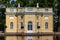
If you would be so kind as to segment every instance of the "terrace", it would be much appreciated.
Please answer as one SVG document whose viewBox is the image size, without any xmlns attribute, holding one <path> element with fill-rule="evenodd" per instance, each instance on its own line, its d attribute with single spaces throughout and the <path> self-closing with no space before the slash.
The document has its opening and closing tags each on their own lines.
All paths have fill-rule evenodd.
<svg viewBox="0 0 60 40">
<path fill-rule="evenodd" d="M 59 36 L 60 34 L 60 32 L 44 32 L 46 33 L 42 32 L 44 33 L 0 33 L 0 37 L 9 36 Z"/>
</svg>

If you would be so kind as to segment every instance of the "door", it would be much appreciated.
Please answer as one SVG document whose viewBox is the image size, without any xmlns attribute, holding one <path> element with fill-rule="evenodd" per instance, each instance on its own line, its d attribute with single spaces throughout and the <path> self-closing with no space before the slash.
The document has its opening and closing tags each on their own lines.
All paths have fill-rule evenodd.
<svg viewBox="0 0 60 40">
<path fill-rule="evenodd" d="M 33 31 L 32 24 L 33 23 L 29 21 L 28 23 L 27 32 L 28 33 L 32 33 Z"/>
</svg>

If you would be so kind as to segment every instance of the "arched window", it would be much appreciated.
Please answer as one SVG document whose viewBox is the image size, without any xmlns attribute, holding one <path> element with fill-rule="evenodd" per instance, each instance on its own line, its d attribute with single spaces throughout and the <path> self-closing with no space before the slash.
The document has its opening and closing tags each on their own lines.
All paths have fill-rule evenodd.
<svg viewBox="0 0 60 40">
<path fill-rule="evenodd" d="M 45 29 L 48 29 L 48 22 L 46 22 L 45 25 Z"/>
<path fill-rule="evenodd" d="M 13 29 L 13 22 L 10 22 L 10 29 Z"/>
<path fill-rule="evenodd" d="M 28 24 L 28 30 L 32 30 L 32 22 L 29 21 Z"/>
</svg>

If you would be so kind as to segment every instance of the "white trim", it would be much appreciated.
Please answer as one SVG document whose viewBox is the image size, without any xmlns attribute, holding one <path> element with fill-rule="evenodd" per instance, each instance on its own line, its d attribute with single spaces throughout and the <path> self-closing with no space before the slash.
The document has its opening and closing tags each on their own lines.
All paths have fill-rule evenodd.
<svg viewBox="0 0 60 40">
<path fill-rule="evenodd" d="M 33 31 L 31 30 L 27 30 L 27 33 L 33 33 Z"/>
<path fill-rule="evenodd" d="M 50 17 L 46 16 L 45 15 L 44 19 L 48 19 Z"/>
<path fill-rule="evenodd" d="M 14 16 L 10 16 L 10 19 L 14 19 Z"/>
</svg>

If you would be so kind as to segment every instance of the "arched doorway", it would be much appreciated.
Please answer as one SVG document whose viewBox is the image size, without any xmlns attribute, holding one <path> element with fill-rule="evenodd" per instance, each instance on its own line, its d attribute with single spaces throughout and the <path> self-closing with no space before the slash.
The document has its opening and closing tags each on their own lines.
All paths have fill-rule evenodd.
<svg viewBox="0 0 60 40">
<path fill-rule="evenodd" d="M 33 25 L 31 21 L 28 22 L 27 31 L 28 33 L 32 33 L 33 31 L 33 26 L 32 28 Z"/>
</svg>

